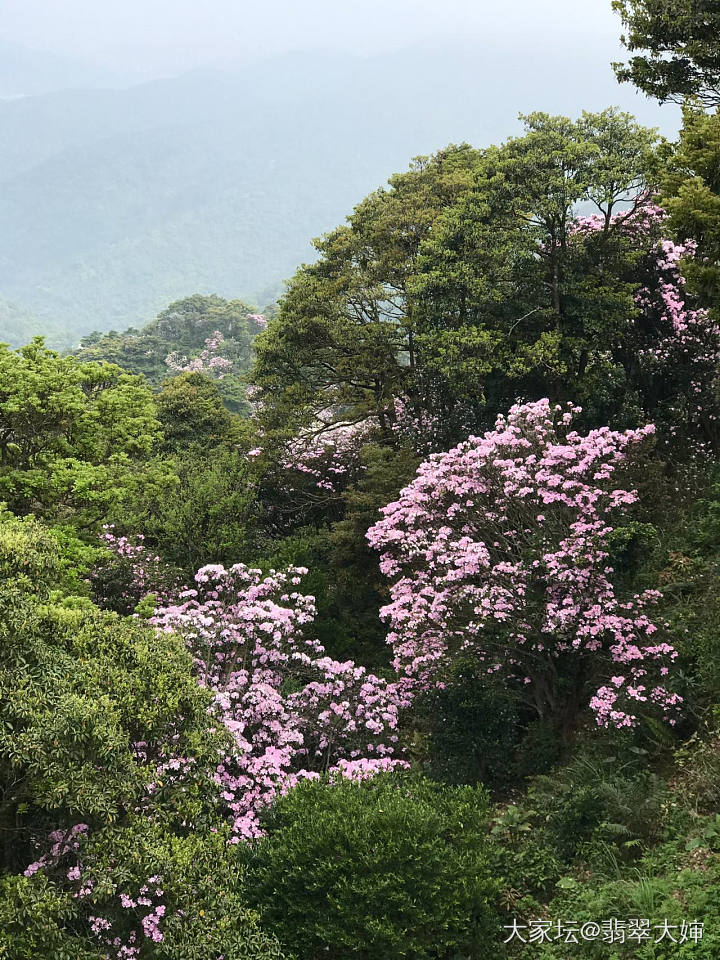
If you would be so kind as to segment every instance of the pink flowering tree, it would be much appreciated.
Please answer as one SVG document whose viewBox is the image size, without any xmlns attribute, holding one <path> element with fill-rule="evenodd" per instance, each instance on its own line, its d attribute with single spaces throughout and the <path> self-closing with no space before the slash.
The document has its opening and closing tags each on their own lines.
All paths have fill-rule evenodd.
<svg viewBox="0 0 720 960">
<path fill-rule="evenodd" d="M 390 768 L 403 760 L 397 759 L 400 712 L 410 701 L 403 684 L 391 684 L 349 661 L 343 663 L 326 656 L 321 644 L 307 635 L 315 614 L 314 599 L 297 590 L 306 569 L 296 568 L 263 576 L 260 570 L 238 564 L 228 569 L 221 566 L 206 566 L 196 574 L 195 587 L 183 591 L 175 601 L 158 607 L 152 622 L 160 629 L 182 635 L 193 655 L 200 682 L 213 691 L 216 713 L 233 737 L 233 745 L 220 760 L 215 777 L 229 811 L 236 839 L 258 835 L 258 812 L 276 796 L 302 779 L 334 770 L 352 777 Z"/>
<path fill-rule="evenodd" d="M 696 245 L 691 241 L 679 245 L 668 238 L 666 211 L 655 205 L 616 213 L 608 220 L 600 215 L 577 217 L 571 227 L 569 250 L 590 252 L 599 244 L 608 246 L 608 232 L 617 251 L 625 250 L 613 269 L 617 277 L 612 295 L 620 295 L 623 283 L 632 291 L 626 314 L 618 314 L 612 326 L 598 326 L 599 335 L 586 359 L 586 396 L 602 408 L 603 380 L 609 384 L 616 380 L 620 367 L 624 373 L 616 388 L 623 403 L 636 405 L 636 415 L 653 420 L 663 445 L 673 445 L 676 451 L 699 453 L 718 441 L 718 370 L 720 366 L 720 329 L 708 311 L 697 307 L 686 288 L 684 267 L 697 256 Z M 593 274 L 591 265 L 600 255 L 589 253 L 587 260 L 579 260 L 583 277 Z M 617 413 L 610 403 L 602 416 L 605 423 Z"/>
<path fill-rule="evenodd" d="M 215 331 L 205 342 L 204 348 L 198 356 L 189 360 L 186 355 L 181 357 L 175 352 L 171 353 L 166 357 L 165 362 L 169 369 L 175 373 L 201 373 L 221 381 L 225 376 L 233 372 L 233 364 L 231 360 L 221 355 L 220 351 L 225 339 L 220 331 Z"/>
<path fill-rule="evenodd" d="M 651 426 L 619 433 L 606 427 L 581 435 L 571 429 L 578 408 L 562 408 L 543 401 L 515 406 L 484 436 L 471 438 L 445 454 L 433 456 L 420 467 L 416 478 L 383 512 L 384 516 L 368 532 L 369 543 L 381 552 L 381 570 L 391 580 L 390 601 L 381 613 L 389 624 L 396 671 L 416 690 L 442 681 L 446 668 L 459 656 L 476 658 L 490 674 L 498 671 L 540 717 L 560 718 L 589 704 L 600 726 L 633 726 L 641 710 L 654 706 L 673 724 L 680 699 L 664 683 L 677 652 L 661 639 L 647 611 L 660 596 L 654 591 L 624 598 L 617 595 L 609 556 L 613 530 L 638 497 L 619 479 L 633 455 L 654 431 Z"/>
</svg>

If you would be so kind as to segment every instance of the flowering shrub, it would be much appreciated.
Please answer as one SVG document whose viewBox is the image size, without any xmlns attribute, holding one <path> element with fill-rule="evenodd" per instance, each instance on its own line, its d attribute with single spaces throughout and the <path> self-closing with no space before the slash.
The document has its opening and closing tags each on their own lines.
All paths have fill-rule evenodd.
<svg viewBox="0 0 720 960">
<path fill-rule="evenodd" d="M 257 813 L 276 796 L 301 780 L 334 768 L 353 778 L 403 762 L 392 758 L 397 749 L 399 713 L 409 700 L 402 685 L 391 684 L 349 661 L 342 663 L 326 656 L 320 643 L 305 636 L 315 614 L 314 599 L 296 590 L 306 569 L 294 567 L 283 573 L 272 571 L 264 578 L 260 570 L 238 564 L 230 568 L 207 566 L 196 573 L 196 587 L 182 591 L 176 601 L 158 607 L 152 621 L 161 630 L 182 634 L 193 655 L 198 677 L 215 695 L 215 708 L 234 739 L 234 748 L 222 757 L 215 776 L 231 816 L 236 838 L 258 835 Z"/>
<path fill-rule="evenodd" d="M 569 428 L 578 408 L 560 409 L 543 400 L 515 407 L 482 437 L 472 437 L 446 454 L 433 456 L 419 468 L 417 478 L 383 511 L 384 517 L 367 532 L 369 543 L 382 552 L 381 569 L 392 580 L 391 601 L 381 612 L 390 625 L 396 670 L 415 685 L 426 686 L 442 677 L 443 669 L 460 655 L 478 657 L 490 674 L 501 670 L 542 717 L 560 713 L 559 676 L 564 661 L 569 661 L 578 694 L 588 695 L 599 725 L 631 726 L 641 704 L 657 705 L 672 724 L 680 698 L 661 683 L 677 653 L 669 644 L 656 639 L 658 629 L 645 611 L 660 595 L 653 590 L 623 600 L 614 593 L 608 547 L 615 519 L 636 502 L 636 493 L 615 484 L 615 476 L 633 452 L 654 431 L 652 426 L 620 433 L 604 427 L 582 436 Z"/>
</svg>

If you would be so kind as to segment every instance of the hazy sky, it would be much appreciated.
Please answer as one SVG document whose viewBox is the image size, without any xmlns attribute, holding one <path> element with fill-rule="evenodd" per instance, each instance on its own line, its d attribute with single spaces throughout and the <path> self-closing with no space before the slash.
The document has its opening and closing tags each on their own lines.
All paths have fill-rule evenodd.
<svg viewBox="0 0 720 960">
<path fill-rule="evenodd" d="M 614 56 L 621 25 L 608 0 L 0 0 L 0 39 L 37 49 L 100 62 L 114 69 L 133 70 L 146 75 L 172 74 L 195 67 L 216 64 L 220 65 L 294 49 L 325 48 L 366 53 L 390 49 L 444 36 L 497 43 L 499 39 L 509 48 L 546 43 L 555 51 L 566 44 L 607 48 L 609 57 Z"/>
</svg>

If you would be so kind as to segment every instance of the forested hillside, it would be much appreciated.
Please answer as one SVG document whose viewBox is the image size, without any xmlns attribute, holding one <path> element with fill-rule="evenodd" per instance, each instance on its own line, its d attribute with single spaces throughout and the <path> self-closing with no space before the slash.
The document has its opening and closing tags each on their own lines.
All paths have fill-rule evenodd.
<svg viewBox="0 0 720 960">
<path fill-rule="evenodd" d="M 55 353 L 38 338 L 16 350 L 0 346 L 0 959 L 5 960 L 515 960 L 691 960 L 717 960 L 720 945 L 720 15 L 703 0 L 683 24 L 684 0 L 671 0 L 679 33 L 670 29 L 665 1 L 618 0 L 630 58 L 618 74 L 654 96 L 683 102 L 683 128 L 673 144 L 620 109 L 523 116 L 519 132 L 496 146 L 447 145 L 396 173 L 315 243 L 315 258 L 292 275 L 275 311 L 199 294 L 174 302 L 143 328 L 88 336 L 74 355 Z"/>
<path fill-rule="evenodd" d="M 618 98 L 644 111 L 654 124 L 662 114 L 628 90 L 617 93 L 608 63 L 596 58 L 596 74 L 585 73 L 592 52 L 577 50 L 575 62 L 556 63 L 524 41 L 518 41 L 527 74 L 541 77 L 549 104 L 539 104 L 521 75 L 507 74 L 507 48 L 488 47 L 480 61 L 474 48 L 421 48 L 368 58 L 321 54 L 290 54 L 226 73 L 207 70 L 123 89 L 75 89 L 0 103 L 0 294 L 35 317 L 19 338 L 16 327 L 0 327 L 0 339 L 17 346 L 34 335 L 46 333 L 52 343 L 68 349 L 91 331 L 141 326 L 173 300 L 197 293 L 271 302 L 299 263 L 312 257 L 311 239 L 332 228 L 362 196 L 414 157 L 449 141 L 492 142 L 515 130 L 517 111 L 543 105 L 564 113 L 580 100 L 597 109 Z M 579 84 L 588 76 L 584 100 L 579 90 L 568 91 L 566 71 L 573 69 Z M 674 130 L 674 116 L 664 122 Z"/>
<path fill-rule="evenodd" d="M 196 373 L 217 382 L 224 405 L 234 412 L 248 412 L 246 375 L 251 365 L 254 337 L 267 327 L 268 319 L 275 311 L 275 306 L 269 306 L 261 313 L 239 300 L 227 301 L 219 297 L 196 295 L 171 304 L 152 321 L 140 329 L 131 328 L 121 333 L 113 330 L 104 335 L 96 331 L 82 339 L 77 355 L 84 361 L 92 360 L 116 365 L 129 372 L 143 375 L 151 386 L 158 387 L 167 378 L 182 373 Z"/>
</svg>

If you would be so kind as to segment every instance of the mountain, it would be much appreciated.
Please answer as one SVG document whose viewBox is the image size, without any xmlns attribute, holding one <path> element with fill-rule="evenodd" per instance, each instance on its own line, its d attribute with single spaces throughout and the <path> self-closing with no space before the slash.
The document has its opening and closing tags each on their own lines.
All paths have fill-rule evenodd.
<svg viewBox="0 0 720 960">
<path fill-rule="evenodd" d="M 19 305 L 0 298 L 0 343 L 8 343 L 12 345 L 19 345 L 28 341 L 34 336 L 43 335 L 60 347 L 69 347 L 72 342 L 72 338 L 66 331 L 62 323 L 56 320 L 40 319 L 25 308 Z"/>
<path fill-rule="evenodd" d="M 146 321 L 170 302 L 197 292 L 266 303 L 282 290 L 282 281 L 313 254 L 309 240 L 339 223 L 356 202 L 419 154 L 431 152 L 455 140 L 486 146 L 518 130 L 518 111 L 577 112 L 578 102 L 596 110 L 616 102 L 673 132 L 677 113 L 654 106 L 615 82 L 604 52 L 579 50 L 561 62 L 542 50 L 511 51 L 488 44 L 488 50 L 419 48 L 368 58 L 308 53 L 287 55 L 227 72 L 205 70 L 127 88 L 64 91 L 0 102 L 0 296 L 19 303 L 49 326 L 59 323 L 73 341 L 91 330 L 123 329 Z"/>
<path fill-rule="evenodd" d="M 122 78 L 103 67 L 83 60 L 31 49 L 18 44 L 0 41 L 0 99 L 13 99 L 18 97 L 35 96 L 64 89 L 103 87 L 122 85 Z"/>
</svg>

